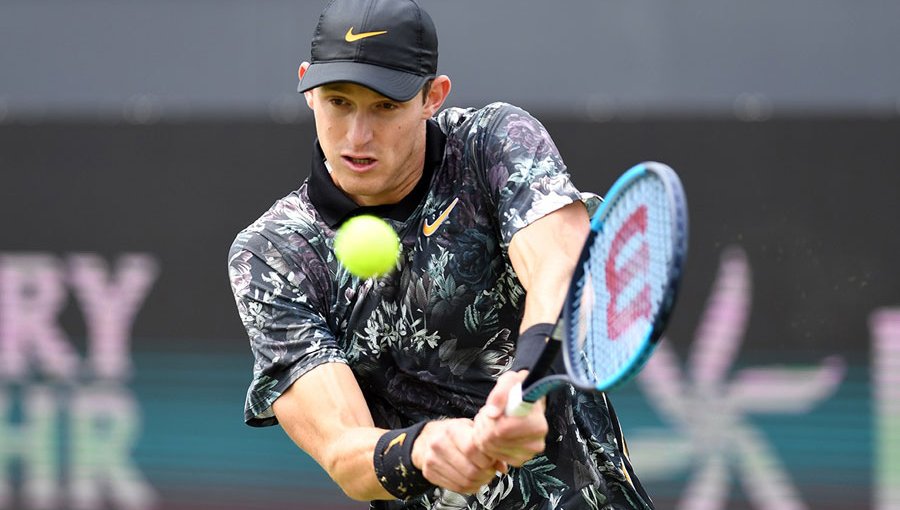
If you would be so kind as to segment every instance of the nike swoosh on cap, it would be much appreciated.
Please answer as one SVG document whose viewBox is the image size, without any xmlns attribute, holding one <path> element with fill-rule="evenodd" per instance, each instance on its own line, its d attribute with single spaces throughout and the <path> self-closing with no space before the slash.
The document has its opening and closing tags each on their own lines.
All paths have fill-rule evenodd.
<svg viewBox="0 0 900 510">
<path fill-rule="evenodd" d="M 423 226 L 423 234 L 427 237 L 431 236 L 441 225 L 447 218 L 460 199 L 457 196 L 443 212 L 436 218 L 434 222 L 430 224 L 427 220 L 424 221 Z"/>
<path fill-rule="evenodd" d="M 345 40 L 348 42 L 354 42 L 363 39 L 380 35 L 386 34 L 388 32 L 386 30 L 380 31 L 374 31 L 366 32 L 355 34 L 353 32 L 354 27 L 350 27 L 345 35 Z"/>
</svg>

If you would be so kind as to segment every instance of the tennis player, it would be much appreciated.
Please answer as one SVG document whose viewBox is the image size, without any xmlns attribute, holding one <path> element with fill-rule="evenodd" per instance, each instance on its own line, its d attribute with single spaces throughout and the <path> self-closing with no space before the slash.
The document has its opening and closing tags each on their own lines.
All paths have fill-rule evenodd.
<svg viewBox="0 0 900 510">
<path fill-rule="evenodd" d="M 588 228 L 588 209 L 597 199 L 575 189 L 553 142 L 541 124 L 522 109 L 498 102 L 479 109 L 440 109 L 452 86 L 449 77 L 437 74 L 438 42 L 432 19 L 412 0 L 334 0 L 325 7 L 313 36 L 310 61 L 301 64 L 299 88 L 314 114 L 317 134 L 309 177 L 236 237 L 229 256 L 229 274 L 239 313 L 249 335 L 255 362 L 244 419 L 253 427 L 280 424 L 296 444 L 315 459 L 351 499 L 371 501 L 371 508 L 482 509 L 649 509 L 652 504 L 632 471 L 618 423 L 605 396 L 562 391 L 550 395 L 524 417 L 505 417 L 502 412 L 509 387 L 522 379 L 553 327 Z M 402 242 L 402 255 L 394 272 L 378 279 L 358 280 L 337 263 L 332 246 L 336 229 L 349 218 L 363 213 L 381 216 L 395 228 Z"/>
</svg>

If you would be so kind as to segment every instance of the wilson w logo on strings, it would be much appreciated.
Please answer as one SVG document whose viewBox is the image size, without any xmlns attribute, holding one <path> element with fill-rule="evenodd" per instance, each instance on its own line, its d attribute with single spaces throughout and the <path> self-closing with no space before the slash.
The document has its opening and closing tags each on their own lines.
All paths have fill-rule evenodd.
<svg viewBox="0 0 900 510">
<path fill-rule="evenodd" d="M 650 262 L 649 246 L 646 240 L 647 222 L 647 205 L 641 205 L 623 223 L 613 238 L 605 267 L 605 281 L 610 300 L 606 315 L 608 338 L 615 341 L 636 322 L 641 319 L 649 319 L 651 314 L 651 290 L 647 280 Z M 636 249 L 622 251 L 633 242 L 638 242 Z M 635 285 L 640 285 L 641 280 L 645 283 L 635 292 L 631 291 Z M 620 261 L 620 257 L 628 257 Z"/>
</svg>

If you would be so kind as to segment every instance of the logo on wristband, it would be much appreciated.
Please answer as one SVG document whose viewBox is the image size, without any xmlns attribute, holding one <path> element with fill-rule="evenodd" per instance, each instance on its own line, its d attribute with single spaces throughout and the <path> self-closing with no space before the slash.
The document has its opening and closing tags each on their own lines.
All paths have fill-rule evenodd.
<svg viewBox="0 0 900 510">
<path fill-rule="evenodd" d="M 388 452 L 393 446 L 398 445 L 402 446 L 405 439 L 408 434 L 404 432 L 389 442 L 388 447 L 384 450 L 383 454 L 387 454 Z"/>
</svg>

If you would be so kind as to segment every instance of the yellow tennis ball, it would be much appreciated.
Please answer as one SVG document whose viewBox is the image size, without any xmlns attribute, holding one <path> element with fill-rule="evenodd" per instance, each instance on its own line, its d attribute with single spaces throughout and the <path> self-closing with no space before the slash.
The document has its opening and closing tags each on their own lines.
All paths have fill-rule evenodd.
<svg viewBox="0 0 900 510">
<path fill-rule="evenodd" d="M 369 215 L 361 215 L 349 219 L 338 229 L 334 242 L 334 251 L 341 264 L 352 274 L 361 278 L 368 278 L 385 274 L 394 268 L 400 253 L 400 242 L 396 232 L 388 223 L 377 217 Z"/>
</svg>

